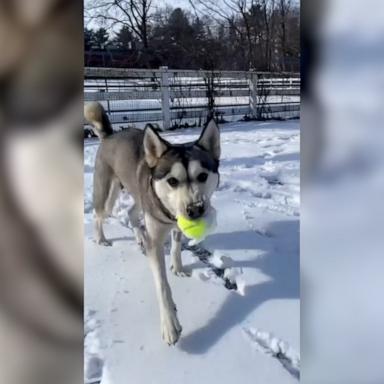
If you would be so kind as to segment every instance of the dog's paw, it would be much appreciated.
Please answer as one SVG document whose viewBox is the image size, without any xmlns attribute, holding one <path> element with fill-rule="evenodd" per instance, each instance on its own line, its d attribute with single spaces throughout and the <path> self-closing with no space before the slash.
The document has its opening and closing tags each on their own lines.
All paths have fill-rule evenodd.
<svg viewBox="0 0 384 384">
<path fill-rule="evenodd" d="M 140 249 L 144 256 L 145 255 L 146 257 L 146 249 L 144 245 L 143 244 L 139 244 Z"/>
<path fill-rule="evenodd" d="M 136 242 L 138 246 L 139 247 L 141 252 L 145 255 L 146 255 L 146 248 L 143 240 L 141 239 L 137 239 L 136 237 Z"/>
<path fill-rule="evenodd" d="M 179 277 L 189 277 L 191 276 L 191 272 L 190 271 L 186 271 L 183 267 L 176 267 L 173 265 L 171 265 L 170 269 L 174 275 L 178 276 Z"/>
<path fill-rule="evenodd" d="M 144 232 L 140 229 L 135 228 L 134 231 L 135 239 L 137 244 L 144 255 L 146 254 L 145 237 Z"/>
<path fill-rule="evenodd" d="M 96 243 L 99 245 L 106 246 L 112 246 L 112 242 L 110 240 L 104 239 L 99 239 L 97 241 L 96 239 Z"/>
<path fill-rule="evenodd" d="M 169 345 L 175 345 L 179 339 L 182 331 L 182 328 L 178 320 L 177 316 L 176 311 L 168 311 L 163 317 L 161 323 L 161 331 L 163 340 Z"/>
</svg>

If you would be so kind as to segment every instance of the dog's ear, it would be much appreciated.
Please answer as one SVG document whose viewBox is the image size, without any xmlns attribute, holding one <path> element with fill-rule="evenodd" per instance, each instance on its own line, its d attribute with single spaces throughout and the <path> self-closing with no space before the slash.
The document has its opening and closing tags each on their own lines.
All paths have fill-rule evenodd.
<svg viewBox="0 0 384 384">
<path fill-rule="evenodd" d="M 221 151 L 220 146 L 220 134 L 219 129 L 213 118 L 211 119 L 207 126 L 206 126 L 197 142 L 198 145 L 207 151 L 212 153 L 214 158 L 219 161 Z"/>
<path fill-rule="evenodd" d="M 150 168 L 154 167 L 157 164 L 158 160 L 167 149 L 168 147 L 168 143 L 162 139 L 150 124 L 147 124 L 145 128 L 143 146 L 144 144 L 145 157 L 146 161 Z"/>
</svg>

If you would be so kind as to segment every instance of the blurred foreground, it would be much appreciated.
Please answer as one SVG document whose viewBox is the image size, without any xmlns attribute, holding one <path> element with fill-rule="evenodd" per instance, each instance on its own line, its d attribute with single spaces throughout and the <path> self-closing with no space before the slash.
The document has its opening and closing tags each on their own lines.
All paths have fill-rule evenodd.
<svg viewBox="0 0 384 384">
<path fill-rule="evenodd" d="M 383 21 L 384 3 L 372 0 L 353 2 L 346 0 L 334 0 L 325 2 L 305 2 L 302 9 L 303 39 L 303 79 L 305 85 L 302 112 L 302 219 L 301 223 L 302 361 L 302 382 L 307 383 L 384 383 L 384 368 L 382 362 L 382 346 L 384 339 L 384 309 L 382 302 L 384 261 L 383 252 L 384 204 L 383 96 L 384 86 L 384 25 Z"/>
<path fill-rule="evenodd" d="M 82 344 L 83 336 L 82 303 L 83 270 L 82 245 L 82 90 L 82 1 L 37 0 L 31 1 L 0 1 L 0 178 L 0 382 L 11 384 L 82 383 Z"/>
</svg>

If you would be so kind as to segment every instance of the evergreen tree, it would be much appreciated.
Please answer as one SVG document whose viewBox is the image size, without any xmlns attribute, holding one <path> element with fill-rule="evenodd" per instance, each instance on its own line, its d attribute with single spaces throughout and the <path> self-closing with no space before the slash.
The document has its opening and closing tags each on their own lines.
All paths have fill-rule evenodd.
<svg viewBox="0 0 384 384">
<path fill-rule="evenodd" d="M 127 26 L 124 26 L 117 32 L 116 36 L 113 41 L 114 45 L 118 48 L 129 50 L 135 49 L 134 48 L 134 38 L 131 31 L 130 30 Z"/>
<path fill-rule="evenodd" d="M 106 48 L 107 48 L 109 41 L 109 36 L 108 31 L 104 28 L 99 28 L 98 30 L 94 32 L 93 36 L 93 40 L 92 42 L 93 46 L 97 49 L 103 50 Z"/>
<path fill-rule="evenodd" d="M 94 31 L 90 29 L 86 28 L 84 30 L 84 50 L 86 51 L 90 51 L 94 42 Z"/>
</svg>

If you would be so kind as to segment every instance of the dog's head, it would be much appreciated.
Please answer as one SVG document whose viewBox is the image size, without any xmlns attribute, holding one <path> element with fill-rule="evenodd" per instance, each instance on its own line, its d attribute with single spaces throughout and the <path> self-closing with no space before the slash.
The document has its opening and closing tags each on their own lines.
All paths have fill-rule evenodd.
<svg viewBox="0 0 384 384">
<path fill-rule="evenodd" d="M 171 144 L 160 137 L 158 133 L 148 125 L 145 130 L 144 141 L 145 159 L 152 172 L 153 187 L 162 204 L 176 217 L 180 215 L 193 219 L 203 216 L 210 205 L 210 197 L 218 185 L 219 179 L 218 169 L 220 154 L 220 137 L 219 130 L 215 122 L 211 120 L 202 133 L 199 139 L 195 142 L 183 144 Z"/>
</svg>

